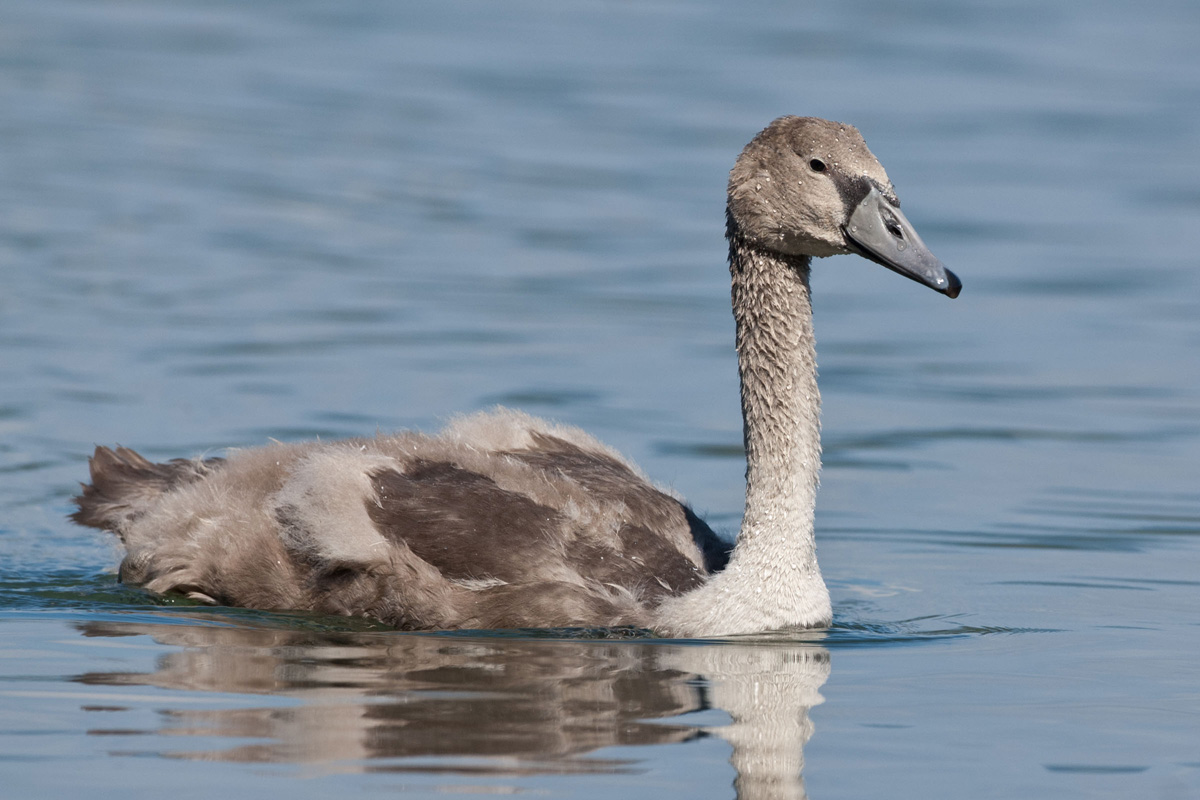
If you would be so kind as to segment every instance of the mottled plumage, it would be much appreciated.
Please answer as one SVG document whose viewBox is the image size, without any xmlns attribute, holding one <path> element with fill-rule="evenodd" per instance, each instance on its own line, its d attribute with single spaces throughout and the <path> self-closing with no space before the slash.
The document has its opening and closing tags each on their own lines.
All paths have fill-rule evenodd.
<svg viewBox="0 0 1200 800">
<path fill-rule="evenodd" d="M 368 615 L 403 629 L 596 625 L 649 625 L 643 606 L 699 586 L 727 547 L 677 499 L 647 484 L 631 465 L 578 430 L 548 424 L 518 412 L 497 410 L 460 419 L 437 437 L 411 433 L 329 443 L 278 444 L 230 453 L 227 459 L 152 464 L 130 450 L 98 447 L 75 521 L 117 531 L 127 551 L 120 573 L 122 580 L 162 593 L 180 593 L 219 604 Z"/>
</svg>

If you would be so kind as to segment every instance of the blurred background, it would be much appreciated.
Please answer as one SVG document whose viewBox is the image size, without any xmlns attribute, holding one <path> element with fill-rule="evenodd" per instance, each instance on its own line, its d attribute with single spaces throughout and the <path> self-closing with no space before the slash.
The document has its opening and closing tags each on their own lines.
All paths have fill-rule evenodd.
<svg viewBox="0 0 1200 800">
<path fill-rule="evenodd" d="M 788 796 L 1185 797 L 1200 795 L 1200 601 L 1200 255 L 1200 6 L 1187 2 L 606 2 L 83 2 L 0 2 L 0 633 L 0 775 L 14 793 L 139 794 L 125 773 L 135 762 L 150 788 L 189 798 L 248 781 L 268 791 L 535 792 L 557 796 L 752 796 L 726 730 L 743 713 L 713 697 L 734 653 L 762 665 L 765 645 L 691 646 L 633 641 L 570 654 L 676 699 L 632 704 L 629 718 L 671 717 L 678 736 L 591 739 L 558 752 L 609 766 L 550 768 L 519 747 L 451 752 L 414 766 L 409 751 L 346 752 L 309 782 L 318 753 L 281 747 L 218 759 L 245 736 L 304 740 L 312 726 L 284 735 L 260 727 L 164 725 L 190 702 L 230 715 L 268 701 L 298 646 L 398 699 L 426 690 L 379 671 L 398 636 L 357 623 L 270 615 L 212 615 L 117 586 L 113 543 L 64 519 L 94 444 L 124 444 L 161 459 L 283 440 L 353 436 L 406 427 L 434 430 L 449 416 L 501 403 L 583 427 L 627 454 L 729 536 L 740 522 L 744 461 L 723 232 L 725 178 L 742 145 L 777 115 L 818 115 L 857 125 L 895 183 L 910 221 L 965 286 L 954 302 L 852 256 L 816 261 L 813 282 L 827 449 L 816 524 L 837 621 L 826 635 L 774 643 L 765 676 L 799 663 L 789 719 L 814 725 Z M 519 645 L 482 634 L 470 640 L 488 656 L 448 683 L 487 702 L 484 674 L 544 662 L 537 696 L 580 672 L 553 637 Z M 266 681 L 212 686 L 161 677 L 185 653 L 217 653 Z M 545 714 L 485 740 L 545 733 Z M 339 661 L 344 640 L 348 636 L 373 657 Z M 333 701 L 287 683 L 299 705 Z M 199 762 L 178 768 L 181 734 Z M 87 764 L 87 779 L 58 765 Z"/>
</svg>

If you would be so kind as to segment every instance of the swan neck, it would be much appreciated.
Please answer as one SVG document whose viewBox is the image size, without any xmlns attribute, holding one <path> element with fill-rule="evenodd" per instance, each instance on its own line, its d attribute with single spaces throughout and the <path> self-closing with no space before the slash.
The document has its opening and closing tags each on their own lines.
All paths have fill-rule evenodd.
<svg viewBox="0 0 1200 800">
<path fill-rule="evenodd" d="M 798 559 L 806 569 L 816 569 L 813 515 L 820 463 L 820 408 L 809 279 L 810 259 L 806 256 L 786 256 L 756 248 L 735 234 L 730 236 L 730 261 L 747 465 L 746 509 L 737 547 L 743 559 L 766 548 L 771 558 Z"/>
<path fill-rule="evenodd" d="M 738 540 L 728 565 L 700 588 L 666 602 L 658 610 L 655 627 L 674 636 L 707 636 L 828 625 L 832 618 L 830 597 L 817 565 L 813 526 L 813 512 L 820 461 L 819 402 L 809 287 L 809 259 L 766 252 L 747 243 L 731 223 L 729 232 L 733 311 L 735 316 L 747 469 L 746 507 Z"/>
</svg>

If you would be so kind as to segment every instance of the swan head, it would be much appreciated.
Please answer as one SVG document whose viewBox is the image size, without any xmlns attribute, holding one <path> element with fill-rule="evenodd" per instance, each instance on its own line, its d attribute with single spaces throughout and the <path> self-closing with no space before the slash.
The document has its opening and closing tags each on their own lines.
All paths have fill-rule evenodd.
<svg viewBox="0 0 1200 800">
<path fill-rule="evenodd" d="M 852 126 L 822 119 L 787 116 L 775 120 L 745 147 L 731 172 L 728 190 L 729 229 L 755 247 L 789 256 L 826 256 L 856 253 L 953 298 L 961 290 L 961 281 L 930 252 L 899 208 L 900 202 L 883 167 L 867 147 L 859 131 Z"/>
</svg>

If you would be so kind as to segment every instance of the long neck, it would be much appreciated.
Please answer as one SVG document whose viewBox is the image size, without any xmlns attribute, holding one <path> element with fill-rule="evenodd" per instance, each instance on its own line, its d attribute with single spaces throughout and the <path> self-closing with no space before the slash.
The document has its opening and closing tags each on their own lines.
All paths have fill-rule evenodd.
<svg viewBox="0 0 1200 800">
<path fill-rule="evenodd" d="M 758 632 L 775 629 L 829 625 L 832 616 L 829 595 L 817 565 L 813 513 L 820 459 L 819 407 L 807 257 L 791 258 L 765 252 L 748 245 L 735 229 L 730 231 L 730 260 L 747 463 L 746 505 L 741 530 L 729 564 L 699 589 L 662 603 L 654 626 L 672 635 L 699 636 Z"/>
<path fill-rule="evenodd" d="M 813 513 L 820 462 L 820 408 L 807 257 L 787 257 L 751 248 L 735 232 L 730 238 L 730 262 L 747 464 L 746 506 L 735 558 L 744 567 L 754 564 L 777 573 L 782 559 L 792 568 L 817 573 Z"/>
</svg>

